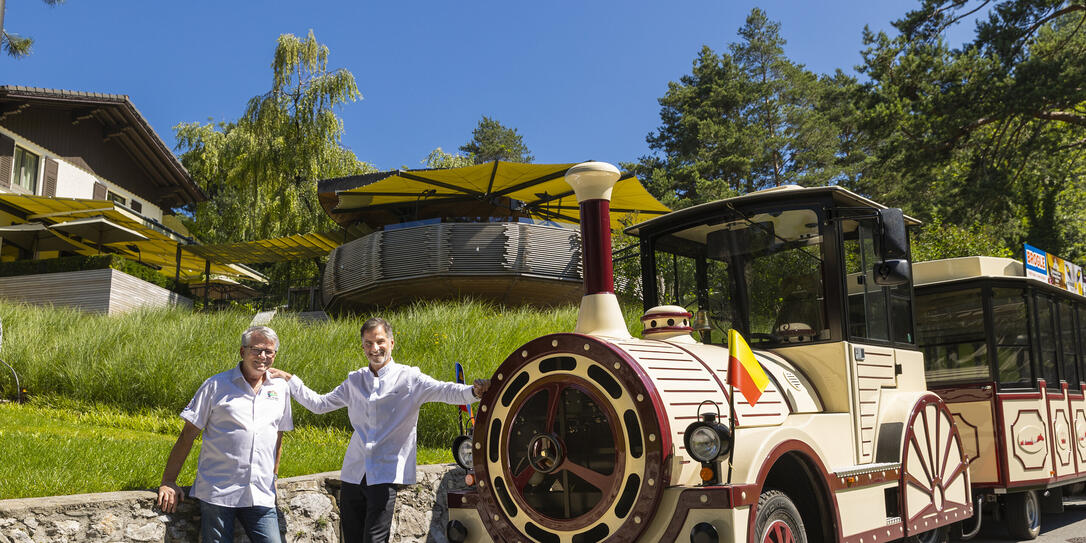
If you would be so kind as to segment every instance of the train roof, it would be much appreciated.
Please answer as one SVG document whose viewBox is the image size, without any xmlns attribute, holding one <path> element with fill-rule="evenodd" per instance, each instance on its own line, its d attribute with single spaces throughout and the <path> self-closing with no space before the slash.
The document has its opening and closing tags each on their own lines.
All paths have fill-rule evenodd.
<svg viewBox="0 0 1086 543">
<path fill-rule="evenodd" d="M 700 216 L 711 216 L 736 204 L 743 205 L 779 201 L 783 202 L 804 199 L 815 198 L 828 195 L 841 207 L 867 207 L 875 209 L 884 209 L 888 207 L 839 186 L 803 187 L 796 185 L 785 185 L 734 197 L 701 204 L 669 213 L 629 227 L 624 231 L 628 234 L 636 236 L 670 228 L 675 225 L 683 224 Z M 912 226 L 921 224 L 917 219 L 905 216 L 906 224 Z"/>
<path fill-rule="evenodd" d="M 978 256 L 970 256 L 912 263 L 913 282 L 915 286 L 919 286 L 956 280 L 986 277 L 1005 277 L 1026 278 L 1022 262 L 1009 258 Z"/>
<path fill-rule="evenodd" d="M 1026 276 L 1024 266 L 1020 261 L 1009 258 L 978 256 L 970 256 L 912 263 L 913 283 L 915 287 L 922 287 L 983 278 L 1012 279 L 1031 282 L 1048 290 L 1079 296 L 1076 292 L 1053 285 L 1042 279 Z"/>
</svg>

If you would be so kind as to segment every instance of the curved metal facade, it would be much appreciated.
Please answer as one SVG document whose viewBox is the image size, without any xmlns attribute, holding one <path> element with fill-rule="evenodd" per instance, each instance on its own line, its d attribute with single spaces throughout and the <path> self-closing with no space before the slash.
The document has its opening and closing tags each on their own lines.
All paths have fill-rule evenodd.
<svg viewBox="0 0 1086 543">
<path fill-rule="evenodd" d="M 582 294 L 581 243 L 579 230 L 531 224 L 508 223 L 442 223 L 376 232 L 345 244 L 333 250 L 329 257 L 322 281 L 324 305 L 331 311 L 344 311 L 396 305 L 422 299 L 469 297 L 485 299 L 508 305 L 552 305 L 576 302 Z"/>
</svg>

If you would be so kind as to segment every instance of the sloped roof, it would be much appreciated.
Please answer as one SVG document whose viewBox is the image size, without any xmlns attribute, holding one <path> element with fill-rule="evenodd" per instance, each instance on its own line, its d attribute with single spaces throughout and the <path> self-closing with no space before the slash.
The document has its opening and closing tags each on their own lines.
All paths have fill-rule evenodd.
<svg viewBox="0 0 1086 543">
<path fill-rule="evenodd" d="M 15 115 L 27 108 L 37 107 L 72 110 L 75 120 L 94 118 L 110 130 L 106 137 L 117 142 L 136 162 L 146 169 L 150 177 L 163 192 L 171 194 L 157 203 L 169 207 L 208 200 L 207 194 L 195 183 L 185 168 L 126 95 L 109 94 L 19 86 L 0 86 L 0 120 L 7 116 Z"/>
</svg>

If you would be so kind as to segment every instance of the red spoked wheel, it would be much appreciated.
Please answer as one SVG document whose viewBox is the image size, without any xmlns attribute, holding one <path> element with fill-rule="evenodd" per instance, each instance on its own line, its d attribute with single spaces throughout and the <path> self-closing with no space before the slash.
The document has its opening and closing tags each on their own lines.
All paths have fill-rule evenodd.
<svg viewBox="0 0 1086 543">
<path fill-rule="evenodd" d="M 769 490 L 761 494 L 759 501 L 755 525 L 756 541 L 760 543 L 806 543 L 807 539 L 802 519 L 795 505 L 787 495 L 777 490 Z"/>
<path fill-rule="evenodd" d="M 901 467 L 902 479 L 903 518 L 907 535 L 915 536 L 973 516 L 968 476 L 968 462 L 964 455 L 958 432 L 951 413 L 936 395 L 927 395 L 919 400 L 914 406 L 905 430 Z"/>
</svg>

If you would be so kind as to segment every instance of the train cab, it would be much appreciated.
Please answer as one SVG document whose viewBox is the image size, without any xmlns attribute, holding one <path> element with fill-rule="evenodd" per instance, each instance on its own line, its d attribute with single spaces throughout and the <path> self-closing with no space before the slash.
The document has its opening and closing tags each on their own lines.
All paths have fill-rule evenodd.
<svg viewBox="0 0 1086 543">
<path fill-rule="evenodd" d="M 584 163 L 566 173 L 581 205 L 585 292 L 575 330 L 536 338 L 514 351 L 499 366 L 482 401 L 470 448 L 469 490 L 449 493 L 450 519 L 446 534 L 451 541 L 514 541 L 548 543 L 583 543 L 631 541 L 754 542 L 816 541 L 877 542 L 913 537 L 929 542 L 945 539 L 947 526 L 973 516 L 968 469 L 952 416 L 940 398 L 926 390 L 922 355 L 915 342 L 906 226 L 912 219 L 844 189 L 783 187 L 692 207 L 630 227 L 626 232 L 640 238 L 644 307 L 640 337 L 630 336 L 614 293 L 607 199 L 619 171 L 606 163 Z M 729 329 L 744 337 L 766 379 L 763 390 L 749 397 L 729 384 Z"/>
</svg>

